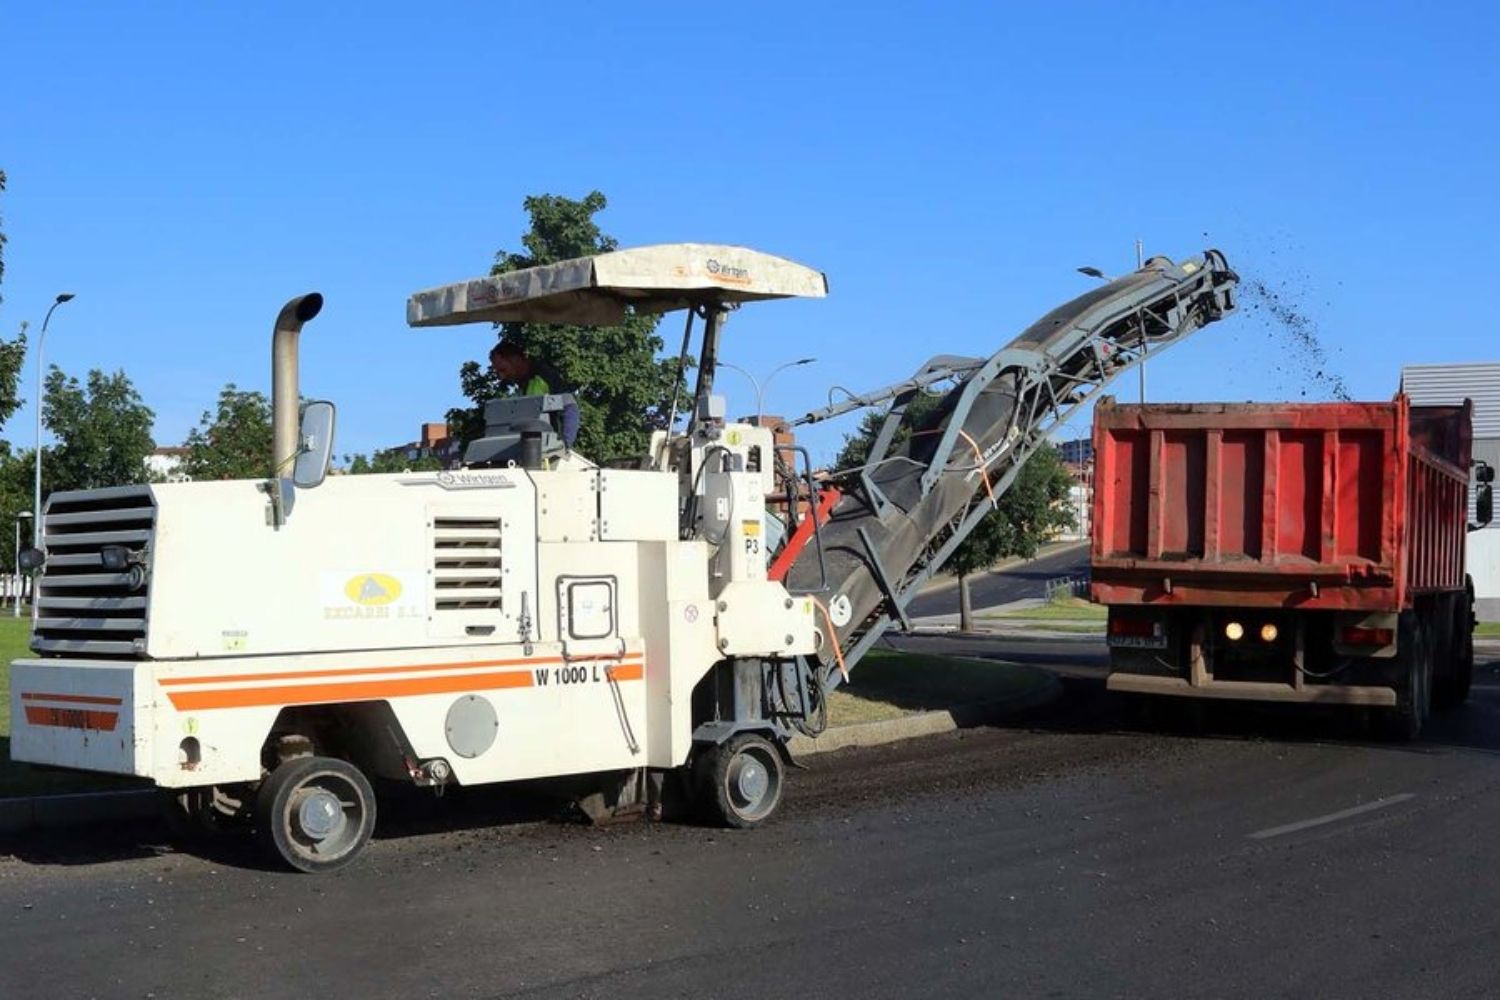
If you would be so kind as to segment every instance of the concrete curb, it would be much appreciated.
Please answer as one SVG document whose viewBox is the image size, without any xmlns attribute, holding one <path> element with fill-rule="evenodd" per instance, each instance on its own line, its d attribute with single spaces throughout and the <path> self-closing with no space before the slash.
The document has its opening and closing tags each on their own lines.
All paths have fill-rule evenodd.
<svg viewBox="0 0 1500 1000">
<path fill-rule="evenodd" d="M 867 747 L 973 727 L 1050 703 L 1062 694 L 1062 684 L 1055 676 L 1042 672 L 1033 688 L 1004 699 L 917 714 L 900 718 L 831 728 L 815 739 L 798 735 L 789 740 L 788 749 L 795 758 L 852 747 Z"/>
<path fill-rule="evenodd" d="M 0 799 L 0 837 L 41 830 L 107 822 L 119 822 L 154 818 L 160 814 L 160 801 L 156 789 L 134 789 L 125 791 L 64 794 Z"/>
</svg>

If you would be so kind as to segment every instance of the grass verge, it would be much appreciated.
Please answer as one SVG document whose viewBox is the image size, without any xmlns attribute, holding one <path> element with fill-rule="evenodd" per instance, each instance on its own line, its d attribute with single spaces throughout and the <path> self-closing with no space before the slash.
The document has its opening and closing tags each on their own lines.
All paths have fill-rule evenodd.
<svg viewBox="0 0 1500 1000">
<path fill-rule="evenodd" d="M 1500 637 L 1500 622 L 1482 622 L 1477 625 L 1474 631 L 1474 635 L 1478 637 Z"/>
<path fill-rule="evenodd" d="M 957 705 L 996 701 L 1026 692 L 1042 681 L 1044 675 L 1036 669 L 1003 663 L 879 650 L 872 650 L 851 672 L 851 682 L 830 695 L 830 726 L 887 720 L 921 712 L 950 708 Z"/>
<path fill-rule="evenodd" d="M 1107 616 L 1107 608 L 1079 598 L 1068 597 L 1048 602 L 1034 607 L 979 616 L 1000 619 L 1022 619 L 1038 621 L 1104 622 Z"/>
</svg>

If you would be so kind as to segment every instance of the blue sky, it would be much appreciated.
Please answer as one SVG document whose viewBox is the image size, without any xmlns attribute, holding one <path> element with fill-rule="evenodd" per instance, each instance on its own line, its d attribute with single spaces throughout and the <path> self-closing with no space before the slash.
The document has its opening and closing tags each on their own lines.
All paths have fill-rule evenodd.
<svg viewBox="0 0 1500 1000">
<path fill-rule="evenodd" d="M 766 394 L 769 413 L 820 406 L 831 383 L 865 389 L 901 378 L 933 352 L 989 354 L 1041 313 L 1088 286 L 1074 267 L 1131 268 L 1135 241 L 1175 258 L 1217 245 L 1241 272 L 1281 290 L 1311 318 L 1356 398 L 1388 398 L 1403 363 L 1500 358 L 1486 292 L 1500 266 L 1498 15 L 1487 5 L 1320 4 L 1212 5 L 795 4 L 98 4 L 0 2 L 0 162 L 11 188 L 0 203 L 8 236 L 0 331 L 39 322 L 58 290 L 78 293 L 54 318 L 45 356 L 72 374 L 123 367 L 156 412 L 158 443 L 179 443 L 226 382 L 269 389 L 269 324 L 285 298 L 317 288 L 328 304 L 304 335 L 303 391 L 340 404 L 341 453 L 398 444 L 461 400 L 455 371 L 493 340 L 483 326 L 413 331 L 404 326 L 404 297 L 417 289 L 485 272 L 496 249 L 518 247 L 526 194 L 605 192 L 611 203 L 600 222 L 625 245 L 682 240 L 741 243 L 802 260 L 829 273 L 830 299 L 746 308 L 727 327 L 724 358 L 758 372 L 809 353 L 819 364 L 782 373 Z M 1251 310 L 1165 353 L 1149 370 L 1152 399 L 1317 399 L 1324 389 L 1287 368 L 1284 340 Z M 725 372 L 734 410 L 754 408 L 748 382 Z M 3 429 L 23 446 L 31 441 L 29 407 Z M 815 455 L 831 454 L 838 428 L 812 435 Z"/>
</svg>

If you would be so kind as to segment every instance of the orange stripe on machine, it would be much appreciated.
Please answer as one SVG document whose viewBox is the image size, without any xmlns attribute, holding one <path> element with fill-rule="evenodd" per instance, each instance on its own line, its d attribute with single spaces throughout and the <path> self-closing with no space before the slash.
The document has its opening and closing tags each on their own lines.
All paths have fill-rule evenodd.
<svg viewBox="0 0 1500 1000">
<path fill-rule="evenodd" d="M 583 660 L 616 659 L 612 657 L 571 658 L 550 657 L 521 660 L 344 669 L 266 674 L 162 679 L 162 685 L 270 679 L 316 679 L 360 674 L 363 678 L 315 683 L 279 684 L 169 691 L 167 696 L 176 710 L 187 711 L 377 700 L 396 697 L 533 687 L 537 686 L 536 668 Z M 391 673 L 410 673 L 498 664 L 526 664 L 530 669 L 459 673 L 434 676 L 380 677 L 375 675 Z M 605 669 L 609 678 L 619 681 L 643 679 L 645 667 L 640 660 L 626 661 Z"/>
</svg>

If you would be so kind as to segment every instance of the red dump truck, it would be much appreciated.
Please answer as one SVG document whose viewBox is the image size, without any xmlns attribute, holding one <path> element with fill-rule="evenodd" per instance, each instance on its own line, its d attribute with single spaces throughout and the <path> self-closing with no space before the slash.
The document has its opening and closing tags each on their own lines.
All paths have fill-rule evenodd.
<svg viewBox="0 0 1500 1000">
<path fill-rule="evenodd" d="M 1401 394 L 1388 403 L 1121 405 L 1106 397 L 1096 406 L 1091 597 L 1108 608 L 1109 689 L 1158 695 L 1370 706 L 1393 737 L 1416 737 L 1430 708 L 1457 705 L 1467 698 L 1472 676 L 1473 586 L 1464 569 L 1472 474 L 1479 485 L 1474 504 L 1481 524 L 1490 518 L 1492 469 L 1471 463 L 1471 406 L 1417 407 Z"/>
</svg>

